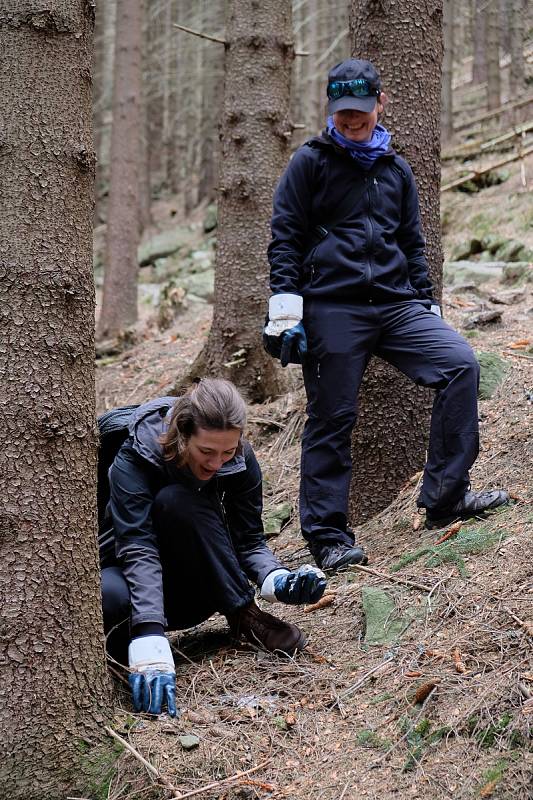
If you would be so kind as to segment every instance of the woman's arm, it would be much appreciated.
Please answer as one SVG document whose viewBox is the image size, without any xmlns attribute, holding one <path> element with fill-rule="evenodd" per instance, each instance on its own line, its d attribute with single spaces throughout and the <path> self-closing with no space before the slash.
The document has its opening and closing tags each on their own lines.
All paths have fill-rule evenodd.
<svg viewBox="0 0 533 800">
<path fill-rule="evenodd" d="M 116 540 L 116 554 L 130 590 L 132 627 L 144 623 L 157 623 L 162 626 L 166 623 L 164 612 L 162 573 L 156 536 L 153 530 L 151 517 L 153 501 L 157 490 L 157 479 L 149 464 L 143 461 L 126 442 L 121 448 L 110 469 L 110 508 Z"/>
<path fill-rule="evenodd" d="M 425 240 L 421 230 L 418 194 L 414 176 L 409 165 L 402 159 L 402 168 L 406 177 L 402 176 L 403 186 L 403 196 L 401 225 L 397 235 L 397 242 L 407 258 L 410 283 L 417 292 L 420 299 L 436 302 L 433 298 L 433 287 L 429 277 L 427 262 L 425 254 Z"/>
<path fill-rule="evenodd" d="M 266 576 L 273 571 L 280 569 L 282 565 L 267 545 L 262 524 L 262 477 L 260 468 L 251 445 L 245 442 L 244 449 L 246 470 L 225 479 L 224 487 L 225 491 L 222 500 L 226 514 L 227 522 L 241 567 L 250 579 L 261 587 Z"/>
</svg>

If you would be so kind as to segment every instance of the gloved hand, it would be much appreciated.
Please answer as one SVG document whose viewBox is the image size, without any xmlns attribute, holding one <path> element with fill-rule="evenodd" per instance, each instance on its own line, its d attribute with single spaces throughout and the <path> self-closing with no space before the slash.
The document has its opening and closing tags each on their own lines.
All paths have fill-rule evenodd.
<svg viewBox="0 0 533 800">
<path fill-rule="evenodd" d="M 269 312 L 263 334 L 263 343 L 266 350 L 275 358 L 279 358 L 283 367 L 290 363 L 301 363 L 307 352 L 307 338 L 301 321 L 303 313 L 303 300 L 301 296 L 290 294 L 279 294 L 271 297 L 269 303 Z"/>
<path fill-rule="evenodd" d="M 312 603 L 317 602 L 323 594 L 326 587 L 326 576 L 319 568 L 306 564 L 291 572 L 285 569 L 275 570 L 266 577 L 261 588 L 261 596 L 271 602 L 277 601 L 293 605 Z"/>
<path fill-rule="evenodd" d="M 176 716 L 175 667 L 169 643 L 165 636 L 157 635 L 150 635 L 133 639 L 129 645 L 128 656 L 130 671 L 129 679 L 135 712 L 143 711 L 147 713 L 156 715 L 161 713 L 165 702 L 170 716 Z"/>
</svg>

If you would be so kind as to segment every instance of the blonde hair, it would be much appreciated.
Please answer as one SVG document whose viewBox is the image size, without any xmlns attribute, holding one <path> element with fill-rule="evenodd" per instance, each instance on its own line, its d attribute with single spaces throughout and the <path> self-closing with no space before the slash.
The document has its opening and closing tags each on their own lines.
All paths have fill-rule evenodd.
<svg viewBox="0 0 533 800">
<path fill-rule="evenodd" d="M 243 433 L 246 422 L 246 407 L 243 399 L 235 386 L 229 381 L 222 379 L 205 378 L 193 386 L 183 395 L 177 398 L 172 408 L 168 431 L 160 437 L 164 459 L 168 461 L 175 461 L 180 465 L 183 461 L 188 441 L 193 434 L 200 428 L 208 430 L 238 430 Z"/>
</svg>

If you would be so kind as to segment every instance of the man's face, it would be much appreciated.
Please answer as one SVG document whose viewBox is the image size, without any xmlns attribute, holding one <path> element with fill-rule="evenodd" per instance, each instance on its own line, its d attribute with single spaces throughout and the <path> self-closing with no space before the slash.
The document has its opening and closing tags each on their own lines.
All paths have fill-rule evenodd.
<svg viewBox="0 0 533 800">
<path fill-rule="evenodd" d="M 377 101 L 375 108 L 370 112 L 366 112 L 350 109 L 346 109 L 338 111 L 333 114 L 333 119 L 336 130 L 347 139 L 354 142 L 362 142 L 370 140 L 374 129 L 378 120 L 378 115 L 382 110 L 383 106 Z"/>
<path fill-rule="evenodd" d="M 191 435 L 187 445 L 184 462 L 188 466 L 195 477 L 202 481 L 206 481 L 213 477 L 218 469 L 234 456 L 239 443 L 241 432 L 235 429 L 225 430 L 209 430 L 198 428 L 195 434 Z"/>
</svg>

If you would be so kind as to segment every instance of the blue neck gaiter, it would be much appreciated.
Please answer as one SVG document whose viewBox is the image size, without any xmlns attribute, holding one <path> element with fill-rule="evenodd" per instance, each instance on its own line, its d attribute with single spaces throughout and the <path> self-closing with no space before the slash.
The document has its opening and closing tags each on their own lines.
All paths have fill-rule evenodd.
<svg viewBox="0 0 533 800">
<path fill-rule="evenodd" d="M 338 145 L 348 150 L 352 158 L 365 170 L 369 170 L 377 158 L 383 155 L 388 151 L 391 139 L 390 133 L 382 125 L 377 124 L 373 131 L 370 141 L 356 142 L 350 141 L 340 134 L 335 128 L 332 115 L 327 119 L 327 132 Z"/>
</svg>

